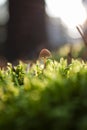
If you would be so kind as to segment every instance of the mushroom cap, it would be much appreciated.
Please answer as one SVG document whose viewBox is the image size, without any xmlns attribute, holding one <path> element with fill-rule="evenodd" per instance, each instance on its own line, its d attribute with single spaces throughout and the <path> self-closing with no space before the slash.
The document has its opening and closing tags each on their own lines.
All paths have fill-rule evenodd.
<svg viewBox="0 0 87 130">
<path fill-rule="evenodd" d="M 49 50 L 44 48 L 45 49 L 43 49 L 40 51 L 39 58 L 48 58 L 52 56 L 51 52 Z"/>
</svg>

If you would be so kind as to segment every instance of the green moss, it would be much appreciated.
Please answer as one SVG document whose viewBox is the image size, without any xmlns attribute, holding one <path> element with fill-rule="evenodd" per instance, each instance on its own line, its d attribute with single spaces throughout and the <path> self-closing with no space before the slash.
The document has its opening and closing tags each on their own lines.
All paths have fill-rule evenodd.
<svg viewBox="0 0 87 130">
<path fill-rule="evenodd" d="M 72 59 L 71 64 L 68 65 L 66 59 L 61 58 L 59 62 L 51 59 L 47 59 L 45 67 L 44 69 L 44 64 L 38 61 L 30 67 L 29 66 L 28 64 L 25 64 L 21 62 L 20 61 L 19 65 L 12 67 L 12 65 L 8 63 L 7 70 L 0 70 L 0 130 L 35 130 L 33 129 L 42 130 L 48 129 L 53 130 L 86 130 L 87 128 L 87 62 Z"/>
</svg>

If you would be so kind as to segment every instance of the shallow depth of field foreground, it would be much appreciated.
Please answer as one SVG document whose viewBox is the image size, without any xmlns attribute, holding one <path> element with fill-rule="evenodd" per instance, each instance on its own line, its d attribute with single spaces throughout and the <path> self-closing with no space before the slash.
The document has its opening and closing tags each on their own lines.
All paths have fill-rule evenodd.
<svg viewBox="0 0 87 130">
<path fill-rule="evenodd" d="M 87 130 L 87 62 L 72 59 L 71 63 L 67 65 L 67 60 L 62 58 L 61 57 L 60 61 L 57 61 L 53 59 L 46 59 L 45 64 L 44 62 L 39 60 L 37 61 L 31 65 L 20 62 L 19 65 L 13 67 L 12 65 L 8 63 L 7 68 L 6 70 L 2 69 L 1 71 L 0 69 L 0 130 L 72 130 Z"/>
</svg>

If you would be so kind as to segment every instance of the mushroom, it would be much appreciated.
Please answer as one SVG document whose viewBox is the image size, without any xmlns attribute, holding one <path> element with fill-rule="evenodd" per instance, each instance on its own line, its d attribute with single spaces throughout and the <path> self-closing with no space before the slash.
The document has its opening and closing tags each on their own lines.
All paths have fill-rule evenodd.
<svg viewBox="0 0 87 130">
<path fill-rule="evenodd" d="M 40 51 L 39 58 L 48 58 L 52 56 L 50 51 L 47 49 L 43 49 Z"/>
<path fill-rule="evenodd" d="M 46 65 L 46 60 L 51 57 L 52 57 L 52 56 L 51 52 L 47 49 L 46 50 L 45 48 L 41 50 L 39 55 L 39 59 L 42 60 L 43 60 L 44 64 L 45 67 Z"/>
</svg>

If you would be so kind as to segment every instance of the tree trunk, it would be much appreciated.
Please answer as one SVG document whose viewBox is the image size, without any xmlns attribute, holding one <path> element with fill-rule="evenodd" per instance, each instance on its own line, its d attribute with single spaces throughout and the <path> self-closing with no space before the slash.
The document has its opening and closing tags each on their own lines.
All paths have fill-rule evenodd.
<svg viewBox="0 0 87 130">
<path fill-rule="evenodd" d="M 16 59 L 27 58 L 25 59 L 30 58 L 28 59 L 34 58 L 36 57 L 36 53 L 39 47 L 46 47 L 47 39 L 46 33 L 45 18 L 45 4 L 44 0 L 9 0 L 9 10 L 10 18 L 8 24 L 8 35 L 5 52 L 6 52 L 6 58 L 10 61 L 14 61 Z"/>
</svg>

